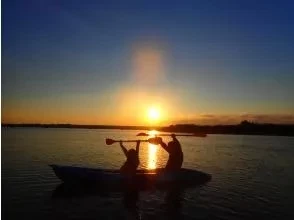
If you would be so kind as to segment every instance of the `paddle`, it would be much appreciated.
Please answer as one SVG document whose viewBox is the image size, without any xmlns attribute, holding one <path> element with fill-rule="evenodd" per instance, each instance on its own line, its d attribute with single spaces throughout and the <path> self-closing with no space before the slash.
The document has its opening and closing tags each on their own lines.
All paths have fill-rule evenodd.
<svg viewBox="0 0 294 220">
<path fill-rule="evenodd" d="M 183 136 L 198 137 L 205 137 L 208 135 L 204 134 L 199 134 L 195 133 L 193 134 L 175 134 L 175 136 Z M 135 136 L 152 136 L 147 133 L 142 132 L 140 133 L 139 133 Z M 155 136 L 170 136 L 173 134 L 155 134 Z"/>
<path fill-rule="evenodd" d="M 143 142 L 147 142 L 150 140 L 115 140 L 108 138 L 106 138 L 106 145 L 111 145 L 117 142 L 121 142 L 119 141 L 126 142 L 135 142 L 139 141 Z"/>
</svg>

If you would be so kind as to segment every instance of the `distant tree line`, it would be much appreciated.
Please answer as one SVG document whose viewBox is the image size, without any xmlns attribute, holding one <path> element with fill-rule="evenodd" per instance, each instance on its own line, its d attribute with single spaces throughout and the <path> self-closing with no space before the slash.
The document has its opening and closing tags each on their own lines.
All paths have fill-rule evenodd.
<svg viewBox="0 0 294 220">
<path fill-rule="evenodd" d="M 174 132 L 200 133 L 213 134 L 233 134 L 256 135 L 266 135 L 289 136 L 294 136 L 294 125 L 290 124 L 282 124 L 256 123 L 245 120 L 240 123 L 241 124 L 235 125 L 203 125 L 185 124 L 181 124 L 173 125 L 160 129 L 161 131 Z"/>
<path fill-rule="evenodd" d="M 85 125 L 63 124 L 2 124 L 2 127 L 24 127 L 47 128 L 69 128 L 92 129 L 108 129 L 131 130 L 149 130 L 153 129 L 166 132 L 188 133 L 211 134 L 232 134 L 255 135 L 266 135 L 289 136 L 294 136 L 294 124 L 280 124 L 260 123 L 256 123 L 245 120 L 239 124 L 235 125 L 206 125 L 184 124 L 180 124 L 172 125 L 165 127 L 134 126 L 127 126 L 105 125 Z"/>
</svg>

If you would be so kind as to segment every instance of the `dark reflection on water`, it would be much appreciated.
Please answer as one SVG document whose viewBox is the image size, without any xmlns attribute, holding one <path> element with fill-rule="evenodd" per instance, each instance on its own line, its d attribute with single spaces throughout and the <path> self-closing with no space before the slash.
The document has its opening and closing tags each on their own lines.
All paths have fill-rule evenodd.
<svg viewBox="0 0 294 220">
<path fill-rule="evenodd" d="M 100 190 L 96 188 L 84 186 L 85 187 L 77 186 L 67 185 L 63 183 L 56 187 L 52 194 L 52 199 L 56 200 L 61 199 L 65 199 L 69 200 L 74 198 L 76 199 L 80 199 L 88 197 L 94 197 L 109 198 L 113 197 L 112 193 L 115 193 L 111 191 Z M 161 189 L 164 193 L 162 197 L 162 204 L 160 204 L 158 208 L 162 210 L 166 218 L 175 220 L 181 218 L 182 204 L 184 189 L 179 187 L 174 186 L 165 190 Z M 122 205 L 125 210 L 125 215 L 126 219 L 141 219 L 140 206 L 139 204 L 140 200 L 140 192 L 137 190 L 133 190 L 129 189 L 121 192 L 117 195 L 121 200 Z"/>
<path fill-rule="evenodd" d="M 86 187 L 88 186 L 83 187 L 77 186 L 67 185 L 63 183 L 59 185 L 58 185 L 52 194 L 52 199 L 59 199 L 64 198 L 68 199 L 73 198 L 82 198 L 90 196 L 99 196 L 103 197 L 108 195 L 110 193 L 108 192 L 103 190 L 99 190 L 93 187 Z"/>
<path fill-rule="evenodd" d="M 177 220 L 181 218 L 182 203 L 183 197 L 182 197 L 184 192 L 182 191 L 184 190 L 179 187 L 173 187 L 166 190 L 165 195 L 163 198 L 163 204 L 161 204 L 159 208 L 161 208 L 164 212 L 166 219 Z M 138 202 L 140 198 L 139 197 L 139 191 L 133 190 L 135 191 L 126 191 L 124 192 L 123 203 L 125 208 L 127 212 L 127 218 L 130 219 L 141 219 L 140 208 L 139 210 Z"/>
<path fill-rule="evenodd" d="M 181 215 L 182 204 L 183 194 L 183 189 L 181 189 L 178 187 L 173 187 L 167 191 L 165 197 L 165 202 L 166 214 L 169 220 L 170 219 L 180 219 Z"/>
<path fill-rule="evenodd" d="M 127 215 L 127 219 L 141 219 L 140 212 L 138 204 L 139 198 L 139 192 L 138 190 L 134 190 L 128 189 L 130 190 L 126 190 L 123 194 L 123 204 L 126 210 Z"/>
<path fill-rule="evenodd" d="M 107 197 L 111 198 L 112 196 L 113 191 L 105 191 L 105 189 L 100 189 L 96 187 L 83 186 L 79 185 L 74 186 L 72 185 L 68 185 L 63 183 L 59 185 L 58 185 L 52 194 L 52 199 L 56 199 L 54 200 L 61 199 L 80 199 L 88 197 L 102 197 L 107 198 Z M 120 192 L 119 197 L 121 197 L 122 206 L 125 208 L 126 218 L 129 219 L 141 219 L 140 216 L 139 208 L 138 204 L 139 200 L 139 191 L 137 190 L 132 190 L 131 189 Z"/>
</svg>

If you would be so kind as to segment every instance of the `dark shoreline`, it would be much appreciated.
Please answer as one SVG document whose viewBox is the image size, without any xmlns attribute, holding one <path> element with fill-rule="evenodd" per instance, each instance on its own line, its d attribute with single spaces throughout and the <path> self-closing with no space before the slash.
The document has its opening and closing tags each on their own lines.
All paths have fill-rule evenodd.
<svg viewBox="0 0 294 220">
<path fill-rule="evenodd" d="M 167 132 L 187 133 L 208 134 L 221 134 L 244 135 L 253 135 L 276 136 L 294 136 L 294 124 L 263 124 L 253 123 L 246 121 L 244 121 L 239 124 L 235 125 L 205 125 L 183 124 L 174 125 L 163 127 L 137 126 L 129 126 L 107 125 L 85 125 L 63 124 L 2 124 L 2 127 L 11 128 L 19 127 L 28 128 L 57 128 L 80 129 L 107 129 L 130 130 L 155 130 Z"/>
</svg>

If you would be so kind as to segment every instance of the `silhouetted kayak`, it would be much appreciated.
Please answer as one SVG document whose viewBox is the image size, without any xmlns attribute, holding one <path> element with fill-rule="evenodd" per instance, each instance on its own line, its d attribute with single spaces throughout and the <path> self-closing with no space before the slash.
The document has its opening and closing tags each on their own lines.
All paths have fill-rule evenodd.
<svg viewBox="0 0 294 220">
<path fill-rule="evenodd" d="M 131 180 L 132 187 L 134 187 L 141 190 L 142 189 L 153 187 L 166 187 L 173 186 L 190 187 L 202 185 L 210 181 L 211 179 L 211 175 L 200 171 L 182 168 L 179 172 L 166 172 L 163 168 L 159 168 L 154 170 L 137 170 L 135 178 Z M 74 185 L 78 184 L 99 186 L 105 188 L 124 188 L 128 179 L 124 175 L 120 174 L 119 170 L 107 169 L 101 169 L 81 167 L 70 166 L 54 165 L 50 165 L 53 169 L 57 177 L 61 180 L 66 184 L 70 184 Z"/>
</svg>

